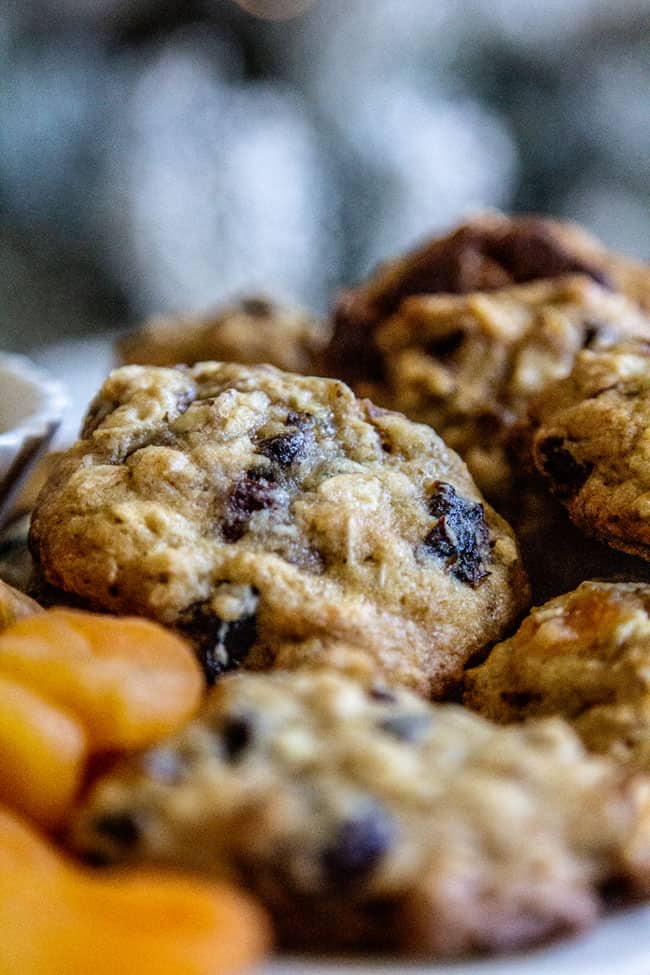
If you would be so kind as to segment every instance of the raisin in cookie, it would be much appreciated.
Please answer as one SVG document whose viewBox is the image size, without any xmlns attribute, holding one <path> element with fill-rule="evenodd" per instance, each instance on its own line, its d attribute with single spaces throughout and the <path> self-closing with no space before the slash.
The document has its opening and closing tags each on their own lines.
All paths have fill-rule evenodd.
<svg viewBox="0 0 650 975">
<path fill-rule="evenodd" d="M 461 226 L 447 236 L 427 242 L 423 247 L 379 269 L 366 283 L 342 295 L 335 310 L 333 337 L 326 356 L 330 373 L 351 382 L 382 382 L 385 377 L 385 361 L 375 342 L 377 327 L 400 310 L 403 301 L 410 296 L 440 293 L 461 294 L 478 291 L 492 291 L 536 280 L 579 274 L 588 276 L 605 287 L 625 293 L 635 302 L 650 310 L 650 268 L 607 251 L 599 242 L 574 225 L 535 216 L 510 217 L 495 212 L 481 215 Z"/>
<path fill-rule="evenodd" d="M 202 714 L 179 734 L 122 766 L 96 784 L 73 826 L 71 841 L 76 850 L 95 863 L 154 863 L 234 878 L 250 887 L 271 909 L 282 940 L 294 945 L 383 947 L 440 955 L 514 948 L 589 925 L 601 911 L 598 890 L 613 877 L 640 892 L 650 880 L 643 794 L 614 763 L 586 755 L 572 730 L 559 719 L 502 729 L 454 704 L 431 705 L 406 691 L 355 681 L 329 670 L 227 677 L 214 691 Z"/>
<path fill-rule="evenodd" d="M 414 420 L 430 424 L 464 458 L 481 489 L 493 500 L 504 494 L 512 478 L 506 443 L 514 425 L 525 415 L 528 402 L 547 382 L 568 375 L 579 349 L 603 347 L 630 337 L 650 338 L 650 323 L 637 306 L 620 294 L 609 292 L 588 278 L 570 276 L 489 292 L 472 293 L 466 296 L 444 295 L 420 295 L 405 299 L 396 313 L 376 329 L 375 342 L 384 364 L 384 381 L 368 388 L 369 395 L 384 406 L 401 411 Z"/>
<path fill-rule="evenodd" d="M 587 746 L 647 772 L 650 768 L 650 584 L 585 582 L 574 591 L 561 596 L 534 610 L 511 639 L 497 645 L 483 665 L 467 672 L 465 703 L 497 722 L 508 722 L 541 715 L 561 715 L 570 721 Z"/>
<path fill-rule="evenodd" d="M 117 353 L 121 363 L 172 366 L 179 362 L 189 364 L 209 360 L 234 361 L 250 364 L 269 363 L 285 370 L 308 374 L 318 371 L 318 357 L 327 340 L 326 327 L 301 310 L 282 306 L 259 298 L 248 298 L 211 316 L 153 319 L 141 328 L 119 339 L 117 343 Z"/>
<path fill-rule="evenodd" d="M 48 583 L 114 612 L 142 614 L 183 629 L 199 644 L 209 677 L 245 661 L 252 668 L 270 668 L 281 647 L 283 663 L 309 656 L 305 641 L 321 661 L 337 641 L 367 649 L 379 671 L 426 694 L 440 695 L 460 674 L 465 660 L 503 636 L 527 603 L 527 585 L 514 538 L 507 524 L 483 502 L 462 461 L 428 428 L 359 400 L 340 382 L 282 373 L 273 368 L 206 363 L 187 369 L 127 366 L 111 374 L 90 409 L 80 441 L 61 457 L 35 508 L 31 530 L 32 553 Z"/>
<path fill-rule="evenodd" d="M 547 386 L 531 404 L 530 413 L 535 429 L 532 441 L 534 461 L 552 490 L 566 507 L 573 522 L 585 532 L 614 547 L 650 560 L 650 344 L 630 343 L 599 351 L 586 351 L 579 354 L 570 377 Z"/>
</svg>

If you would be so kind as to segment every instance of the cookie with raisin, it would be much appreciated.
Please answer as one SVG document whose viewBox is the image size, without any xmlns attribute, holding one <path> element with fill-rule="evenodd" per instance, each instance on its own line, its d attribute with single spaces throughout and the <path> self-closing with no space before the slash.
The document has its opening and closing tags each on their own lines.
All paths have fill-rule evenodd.
<svg viewBox="0 0 650 975">
<path fill-rule="evenodd" d="M 376 331 L 381 324 L 398 312 L 404 300 L 416 295 L 459 294 L 500 290 L 517 284 L 572 275 L 585 275 L 609 290 L 620 291 L 646 310 L 650 310 L 650 267 L 609 251 L 597 240 L 576 225 L 534 215 L 510 216 L 496 212 L 486 212 L 461 225 L 445 236 L 428 241 L 419 248 L 378 268 L 365 283 L 342 293 L 334 311 L 334 333 L 326 355 L 330 373 L 351 382 L 382 382 L 385 363 L 375 341 Z"/>
<path fill-rule="evenodd" d="M 155 318 L 117 340 L 116 349 L 118 360 L 124 364 L 147 364 L 161 366 L 172 366 L 178 363 L 192 364 L 209 360 L 234 361 L 249 364 L 269 363 L 281 369 L 306 374 L 318 373 L 320 365 L 319 358 L 328 336 L 326 325 L 301 309 L 282 305 L 263 298 L 248 297 L 235 304 L 219 309 L 212 314 Z"/>
<path fill-rule="evenodd" d="M 342 298 L 335 315 L 335 329 L 328 351 L 330 372 L 352 383 L 357 392 L 416 421 L 430 423 L 465 460 L 483 493 L 498 506 L 507 503 L 514 473 L 507 444 L 514 428 L 525 415 L 528 401 L 551 380 L 567 375 L 580 348 L 601 347 L 635 337 L 650 339 L 650 320 L 633 296 L 626 295 L 624 283 L 594 251 L 579 245 L 579 230 L 539 218 L 511 218 L 489 213 L 378 272 L 370 281 Z"/>
<path fill-rule="evenodd" d="M 113 612 L 142 614 L 183 630 L 194 640 L 211 680 L 230 667 L 271 668 L 281 652 L 283 666 L 311 657 L 325 663 L 337 642 L 362 648 L 378 671 L 425 694 L 442 695 L 459 677 L 466 659 L 500 639 L 527 605 L 528 589 L 515 540 L 507 524 L 484 502 L 462 462 L 431 429 L 359 399 L 339 381 L 298 376 L 269 368 L 206 362 L 183 370 L 129 365 L 113 372 L 90 408 L 80 440 L 60 458 L 37 503 L 30 534 L 32 554 L 47 583 Z"/>
<path fill-rule="evenodd" d="M 439 957 L 519 948 L 590 926 L 603 909 L 601 891 L 614 881 L 622 895 L 648 891 L 647 799 L 644 788 L 613 762 L 587 754 L 568 724 L 554 719 L 504 729 L 454 704 L 430 704 L 405 690 L 328 671 L 308 670 L 260 675 L 242 673 L 225 678 L 213 691 L 202 714 L 180 733 L 121 766 L 96 784 L 82 806 L 69 838 L 76 851 L 95 864 L 150 864 L 191 870 L 209 877 L 230 877 L 248 887 L 269 907 L 282 942 L 294 948 L 377 949 Z"/>
<path fill-rule="evenodd" d="M 552 491 L 566 508 L 572 521 L 584 532 L 613 547 L 650 561 L 650 344 L 640 342 L 623 344 L 602 350 L 585 351 L 580 354 L 569 377 L 546 387 L 532 403 L 529 411 L 533 428 L 532 445 L 534 461 Z"/>
<path fill-rule="evenodd" d="M 465 674 L 465 703 L 495 721 L 506 723 L 542 716 L 557 715 L 569 720 L 588 748 L 605 753 L 639 771 L 650 772 L 650 584 L 638 583 L 618 583 L 587 581 L 573 591 L 556 598 L 533 610 L 513 637 L 495 646 L 484 664 Z"/>
<path fill-rule="evenodd" d="M 385 378 L 381 386 L 368 389 L 371 397 L 417 421 L 428 423 L 465 459 L 477 483 L 492 501 L 507 495 L 513 475 L 509 444 L 517 424 L 525 417 L 528 401 L 550 381 L 567 376 L 581 348 L 602 348 L 628 338 L 650 338 L 650 320 L 625 296 L 607 290 L 586 277 L 562 277 L 489 292 L 475 292 L 465 296 L 423 295 L 405 299 L 397 313 L 377 328 L 375 340 L 385 365 Z"/>
</svg>

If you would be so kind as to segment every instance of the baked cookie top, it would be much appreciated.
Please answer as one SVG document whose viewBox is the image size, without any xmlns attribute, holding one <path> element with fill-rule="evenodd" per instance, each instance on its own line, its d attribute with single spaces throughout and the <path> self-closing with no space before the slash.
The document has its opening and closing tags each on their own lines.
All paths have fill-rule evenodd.
<svg viewBox="0 0 650 975">
<path fill-rule="evenodd" d="M 208 360 L 235 361 L 247 364 L 269 363 L 285 370 L 308 374 L 318 371 L 318 356 L 327 341 L 327 327 L 301 309 L 285 306 L 260 298 L 250 297 L 210 315 L 154 318 L 138 329 L 118 339 L 116 346 L 118 358 L 123 364 L 147 364 L 161 366 L 172 366 L 178 363 L 192 364 Z"/>
<path fill-rule="evenodd" d="M 646 772 L 650 770 L 650 585 L 639 583 L 615 583 L 590 581 L 532 611 L 514 636 L 494 647 L 485 663 L 465 674 L 465 703 L 493 720 L 507 722 L 543 715 L 559 715 L 569 720 L 588 747 L 603 752 Z"/>
<path fill-rule="evenodd" d="M 583 348 L 601 348 L 629 337 L 650 337 L 650 321 L 633 302 L 585 277 L 564 277 L 464 296 L 420 295 L 406 298 L 393 316 L 379 326 L 374 337 L 384 365 L 384 382 L 370 387 L 369 394 L 382 404 L 401 411 L 414 420 L 430 424 L 465 459 L 480 488 L 493 498 L 504 492 L 511 478 L 506 451 L 506 439 L 514 424 L 525 415 L 529 399 L 550 381 L 568 375 L 576 355 Z"/>
<path fill-rule="evenodd" d="M 616 548 L 650 560 L 650 345 L 643 343 L 626 343 L 609 349 L 579 353 L 570 377 L 548 385 L 530 405 L 530 416 L 535 429 L 532 444 L 535 463 L 553 491 L 566 507 L 572 520 L 583 530 Z"/>
<path fill-rule="evenodd" d="M 239 663 L 261 668 L 271 667 L 280 647 L 292 644 L 300 657 L 306 640 L 325 657 L 328 645 L 339 641 L 367 649 L 379 670 L 426 693 L 440 694 L 457 677 L 469 656 L 500 638 L 527 603 L 527 587 L 515 540 L 506 523 L 482 500 L 463 463 L 431 429 L 359 400 L 341 382 L 286 374 L 272 368 L 204 363 L 183 369 L 130 366 L 112 372 L 89 410 L 81 438 L 58 462 L 37 503 L 29 536 L 34 556 L 48 583 L 114 612 L 142 614 L 182 628 L 201 646 L 208 677 Z"/>
<path fill-rule="evenodd" d="M 611 290 L 621 291 L 646 309 L 650 309 L 650 267 L 606 250 L 599 242 L 575 225 L 536 216 L 508 216 L 494 211 L 480 215 L 459 227 L 446 236 L 426 242 L 421 248 L 382 266 L 363 284 L 342 294 L 334 312 L 334 334 L 326 354 L 330 373 L 350 381 L 381 381 L 384 377 L 384 364 L 373 338 L 378 325 L 397 312 L 403 301 L 410 296 L 444 292 L 454 294 L 502 289 L 514 284 L 575 274 L 585 275 Z"/>
<path fill-rule="evenodd" d="M 72 831 L 72 846 L 95 863 L 157 863 L 241 880 L 258 894 L 272 911 L 283 940 L 316 946 L 379 946 L 451 956 L 474 950 L 511 949 L 590 924 L 600 911 L 600 891 L 613 878 L 638 890 L 647 888 L 648 871 L 643 794 L 614 763 L 587 755 L 569 726 L 556 719 L 503 729 L 454 704 L 432 705 L 403 690 L 352 680 L 331 670 L 228 676 L 214 690 L 202 714 L 181 733 L 123 765 L 94 786 Z"/>
</svg>

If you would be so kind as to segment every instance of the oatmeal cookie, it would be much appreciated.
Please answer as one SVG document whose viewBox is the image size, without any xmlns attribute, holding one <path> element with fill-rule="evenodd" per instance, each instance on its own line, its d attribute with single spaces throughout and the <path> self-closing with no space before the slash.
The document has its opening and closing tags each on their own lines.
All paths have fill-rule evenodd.
<svg viewBox="0 0 650 975">
<path fill-rule="evenodd" d="M 550 381 L 567 376 L 581 348 L 600 348 L 631 337 L 650 338 L 650 322 L 635 305 L 620 294 L 610 292 L 586 277 L 563 277 L 487 292 L 464 295 L 420 295 L 404 299 L 397 313 L 379 326 L 374 339 L 384 365 L 384 381 L 369 388 L 369 395 L 379 403 L 406 414 L 413 420 L 430 424 L 465 460 L 480 487 L 492 501 L 505 494 L 512 479 L 507 442 L 515 424 L 525 416 L 529 399 Z"/>
<path fill-rule="evenodd" d="M 644 343 L 629 343 L 599 351 L 580 352 L 570 377 L 547 386 L 531 404 L 530 415 L 535 429 L 532 442 L 535 463 L 555 494 L 566 507 L 573 522 L 584 531 L 613 547 L 650 561 L 650 345 Z"/>
<path fill-rule="evenodd" d="M 432 705 L 404 690 L 356 681 L 330 670 L 229 676 L 215 688 L 202 714 L 178 735 L 126 763 L 95 785 L 72 828 L 71 841 L 76 850 L 96 864 L 154 863 L 240 880 L 269 906 L 283 942 L 317 948 L 361 946 L 452 956 L 472 951 L 511 949 L 590 925 L 601 910 L 600 890 L 613 879 L 637 892 L 648 890 L 649 876 L 646 795 L 616 764 L 586 754 L 568 724 L 553 719 L 503 729 L 453 704 Z"/>
<path fill-rule="evenodd" d="M 483 665 L 467 672 L 465 682 L 465 703 L 495 721 L 509 722 L 542 715 L 560 715 L 571 722 L 587 747 L 602 752 L 645 772 L 650 770 L 650 585 L 639 583 L 611 583 L 590 581 L 532 611 L 513 637 L 497 645 Z"/>
<path fill-rule="evenodd" d="M 503 289 L 512 285 L 568 275 L 586 275 L 605 287 L 622 292 L 646 309 L 650 309 L 650 268 L 608 251 L 597 241 L 575 225 L 535 216 L 510 217 L 496 212 L 489 212 L 476 217 L 444 237 L 429 241 L 419 249 L 379 268 L 366 283 L 343 293 L 335 309 L 333 337 L 326 354 L 328 368 L 332 374 L 351 382 L 382 382 L 385 377 L 385 362 L 375 342 L 376 328 L 397 312 L 405 299 L 411 296 L 440 293 L 459 294 Z"/>
<path fill-rule="evenodd" d="M 178 363 L 192 364 L 208 360 L 235 361 L 247 364 L 269 363 L 284 370 L 307 374 L 318 373 L 318 358 L 327 340 L 326 326 L 299 309 L 285 307 L 261 298 L 248 298 L 208 316 L 157 318 L 148 322 L 141 328 L 120 338 L 116 344 L 118 359 L 124 364 L 147 364 L 161 366 L 172 366 Z"/>
<path fill-rule="evenodd" d="M 338 642 L 366 649 L 376 668 L 396 681 L 437 696 L 459 677 L 466 659 L 502 637 L 527 604 L 527 585 L 514 538 L 507 524 L 482 499 L 462 462 L 431 429 L 360 400 L 341 382 L 282 373 L 274 368 L 205 363 L 182 369 L 130 366 L 112 372 L 89 411 L 81 438 L 59 461 L 34 510 L 30 537 L 33 556 L 48 583 L 114 612 L 142 614 L 183 629 L 198 644 L 209 678 L 244 662 L 251 668 L 270 668 L 281 649 L 283 666 L 312 655 L 323 661 Z"/>
</svg>

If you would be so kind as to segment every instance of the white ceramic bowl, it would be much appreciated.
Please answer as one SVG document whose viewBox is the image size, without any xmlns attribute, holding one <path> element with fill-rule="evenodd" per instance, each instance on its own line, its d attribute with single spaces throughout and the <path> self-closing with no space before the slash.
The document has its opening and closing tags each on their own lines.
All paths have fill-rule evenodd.
<svg viewBox="0 0 650 975">
<path fill-rule="evenodd" d="M 67 399 L 62 384 L 34 365 L 26 356 L 0 353 L 0 528 L 5 523 L 9 516 L 18 491 L 37 459 L 46 451 L 60 424 L 67 405 Z"/>
</svg>

